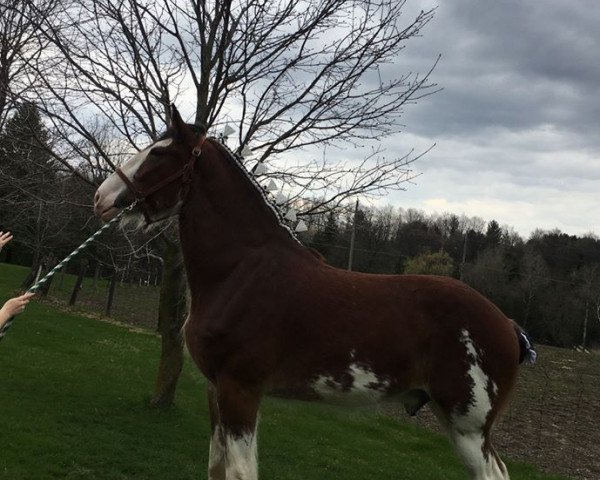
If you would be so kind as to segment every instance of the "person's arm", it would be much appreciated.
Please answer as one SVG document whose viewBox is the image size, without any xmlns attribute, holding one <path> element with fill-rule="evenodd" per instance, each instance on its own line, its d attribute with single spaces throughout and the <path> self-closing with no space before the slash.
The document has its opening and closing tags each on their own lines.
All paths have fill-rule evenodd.
<svg viewBox="0 0 600 480">
<path fill-rule="evenodd" d="M 31 297 L 35 295 L 35 293 L 26 293 L 20 296 L 7 300 L 0 310 L 0 328 L 12 317 L 23 312 L 26 306 L 29 302 Z"/>
<path fill-rule="evenodd" d="M 13 237 L 11 233 L 9 232 L 1 232 L 0 230 L 0 251 L 1 251 L 3 246 L 9 242 Z"/>
</svg>

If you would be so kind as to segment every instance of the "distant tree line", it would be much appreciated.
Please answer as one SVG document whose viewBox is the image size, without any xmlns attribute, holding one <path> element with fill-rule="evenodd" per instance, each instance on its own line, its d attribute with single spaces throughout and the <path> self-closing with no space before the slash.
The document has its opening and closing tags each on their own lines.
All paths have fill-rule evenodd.
<svg viewBox="0 0 600 480">
<path fill-rule="evenodd" d="M 414 209 L 385 208 L 364 208 L 342 215 L 333 212 L 312 218 L 308 244 L 323 254 L 330 263 L 341 268 L 347 268 L 353 227 L 355 232 L 352 269 L 363 272 L 400 274 L 405 273 L 446 275 L 461 279 L 496 303 L 505 313 L 525 327 L 538 342 L 560 346 L 592 346 L 600 343 L 600 239 L 593 234 L 581 236 L 569 235 L 558 230 L 536 230 L 525 240 L 510 227 L 500 225 L 494 220 L 487 223 L 478 217 L 470 218 L 453 214 L 429 215 Z"/>
</svg>

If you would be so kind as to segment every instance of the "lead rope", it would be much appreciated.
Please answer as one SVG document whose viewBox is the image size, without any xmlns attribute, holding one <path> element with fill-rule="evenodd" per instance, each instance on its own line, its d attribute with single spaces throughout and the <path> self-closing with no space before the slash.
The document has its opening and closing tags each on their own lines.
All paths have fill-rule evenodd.
<svg viewBox="0 0 600 480">
<path fill-rule="evenodd" d="M 84 249 L 103 232 L 123 217 L 128 212 L 132 210 L 139 201 L 135 201 L 116 216 L 104 225 L 66 257 L 42 278 L 26 291 L 29 293 L 34 293 L 41 287 L 51 278 L 66 264 L 83 249 Z M 0 330 L 0 341 L 3 338 L 13 322 L 15 317 L 11 317 L 3 326 Z"/>
</svg>

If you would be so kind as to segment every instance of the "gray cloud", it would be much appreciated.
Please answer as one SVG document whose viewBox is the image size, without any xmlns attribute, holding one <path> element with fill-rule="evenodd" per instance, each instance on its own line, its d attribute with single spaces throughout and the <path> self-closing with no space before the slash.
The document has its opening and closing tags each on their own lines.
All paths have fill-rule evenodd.
<svg viewBox="0 0 600 480">
<path fill-rule="evenodd" d="M 574 132 L 591 133 L 600 127 L 600 98 L 599 94 L 600 65 L 597 48 L 600 43 L 600 11 L 589 2 L 566 2 L 560 1 L 528 2 L 517 1 L 485 2 L 473 0 L 455 0 L 441 5 L 434 20 L 424 33 L 423 38 L 409 44 L 406 51 L 414 65 L 422 71 L 437 53 L 442 53 L 442 61 L 432 77 L 445 89 L 436 98 L 425 101 L 407 112 L 406 122 L 425 133 L 446 135 L 459 134 L 468 127 L 479 130 L 494 126 L 519 129 L 545 124 L 553 124 Z"/>
<path fill-rule="evenodd" d="M 424 172 L 417 185 L 404 194 L 394 194 L 391 199 L 401 205 L 431 210 L 461 208 L 467 213 L 489 219 L 501 216 L 498 220 L 513 225 L 525 234 L 536 228 L 562 228 L 571 233 L 583 233 L 593 229 L 600 231 L 600 220 L 586 218 L 600 207 L 597 193 L 600 176 L 600 28 L 600 10 L 592 0 L 528 2 L 514 0 L 491 2 L 472 0 L 452 0 L 439 5 L 434 21 L 423 31 L 423 37 L 410 41 L 401 60 L 383 73 L 426 71 L 439 53 L 443 58 L 431 78 L 445 90 L 406 108 L 404 117 L 405 133 L 387 141 L 388 152 L 412 146 L 423 149 L 436 142 L 437 148 L 416 166 Z M 413 8 L 425 8 L 432 3 L 414 3 Z"/>
</svg>

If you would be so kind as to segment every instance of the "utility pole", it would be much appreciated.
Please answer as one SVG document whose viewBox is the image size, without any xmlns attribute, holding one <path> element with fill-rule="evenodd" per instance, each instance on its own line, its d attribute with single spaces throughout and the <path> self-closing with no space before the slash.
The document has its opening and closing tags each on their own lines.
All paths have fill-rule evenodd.
<svg viewBox="0 0 600 480">
<path fill-rule="evenodd" d="M 352 269 L 354 250 L 356 230 L 357 214 L 359 206 L 359 202 L 357 198 L 355 205 L 353 224 L 351 236 L 349 254 L 347 271 L 351 271 Z"/>
<path fill-rule="evenodd" d="M 466 260 L 469 230 L 467 229 L 465 232 L 463 247 L 462 258 L 459 270 L 459 278 L 462 282 L 463 281 L 464 273 L 464 267 Z"/>
</svg>

